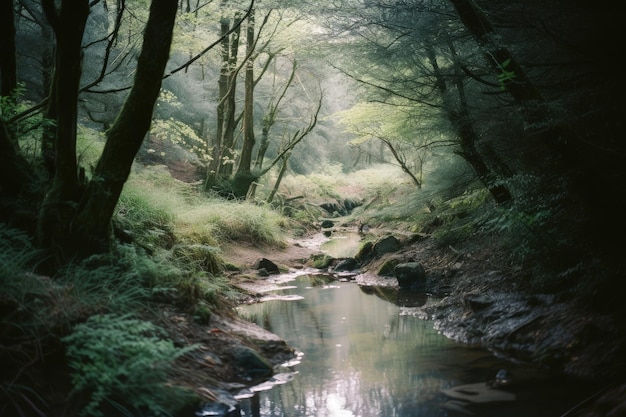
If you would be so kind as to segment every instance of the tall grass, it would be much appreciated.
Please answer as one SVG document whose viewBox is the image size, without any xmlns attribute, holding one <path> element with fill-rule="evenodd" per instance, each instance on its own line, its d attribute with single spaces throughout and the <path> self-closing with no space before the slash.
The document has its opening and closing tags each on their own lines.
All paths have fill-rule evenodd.
<svg viewBox="0 0 626 417">
<path fill-rule="evenodd" d="M 157 167 L 148 167 L 133 175 L 125 186 L 118 208 L 119 217 L 145 241 L 153 245 L 158 243 L 163 234 L 169 234 L 178 243 L 218 246 L 227 242 L 252 242 L 266 245 L 283 246 L 285 229 L 289 228 L 289 220 L 268 207 L 243 201 L 228 201 L 199 192 L 189 185 L 175 180 L 164 169 Z"/>
<path fill-rule="evenodd" d="M 245 202 L 235 202 L 214 199 L 193 207 L 179 214 L 175 223 L 182 240 L 206 243 L 219 242 L 247 242 L 280 247 L 284 245 L 284 234 L 289 225 L 288 219 L 265 207 Z"/>
</svg>

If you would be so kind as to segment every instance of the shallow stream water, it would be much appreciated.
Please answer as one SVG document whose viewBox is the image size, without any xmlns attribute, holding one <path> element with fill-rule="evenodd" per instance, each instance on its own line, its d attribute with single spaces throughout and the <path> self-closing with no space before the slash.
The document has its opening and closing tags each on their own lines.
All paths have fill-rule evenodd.
<svg viewBox="0 0 626 417">
<path fill-rule="evenodd" d="M 400 294 L 394 289 L 361 288 L 356 283 L 335 281 L 330 277 L 304 271 L 269 278 L 282 285 L 282 289 L 268 294 L 265 302 L 240 307 L 241 316 L 258 324 L 285 339 L 288 344 L 300 351 L 297 359 L 279 368 L 273 379 L 239 394 L 242 416 L 330 417 L 429 417 L 474 415 L 478 416 L 537 417 L 560 416 L 591 393 L 593 388 L 579 381 L 523 365 L 517 365 L 496 357 L 485 349 L 459 344 L 448 339 L 433 329 L 432 322 L 421 318 L 420 307 L 434 301 L 425 294 Z M 499 402 L 475 392 L 474 387 L 485 387 L 485 382 L 492 380 L 500 369 L 507 369 L 513 377 L 512 384 L 492 392 L 501 396 Z"/>
</svg>

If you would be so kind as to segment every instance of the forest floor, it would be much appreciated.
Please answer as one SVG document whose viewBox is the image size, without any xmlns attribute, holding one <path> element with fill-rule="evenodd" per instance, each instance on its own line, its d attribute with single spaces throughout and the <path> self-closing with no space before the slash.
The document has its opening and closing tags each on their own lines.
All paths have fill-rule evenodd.
<svg viewBox="0 0 626 417">
<path fill-rule="evenodd" d="M 396 280 L 377 276 L 374 271 L 389 257 L 398 257 L 406 261 L 416 260 L 424 265 L 429 281 L 429 291 L 441 297 L 441 301 L 425 309 L 423 317 L 435 321 L 435 326 L 446 336 L 462 342 L 483 345 L 515 360 L 538 364 L 547 368 L 558 369 L 568 374 L 604 383 L 607 388 L 579 409 L 568 415 L 587 416 L 622 415 L 626 415 L 626 380 L 620 377 L 624 367 L 624 336 L 611 316 L 590 313 L 569 299 L 561 300 L 559 295 L 528 294 L 522 284 L 522 272 L 509 262 L 509 258 L 493 241 L 468 242 L 462 247 L 440 247 L 427 237 L 406 245 L 400 251 L 383 256 L 366 265 L 355 279 L 359 285 L 376 286 L 396 286 Z M 183 360 L 178 370 L 178 383 L 187 386 L 211 401 L 223 401 L 236 390 L 255 383 L 233 362 L 231 353 L 238 346 L 244 345 L 256 350 L 276 365 L 293 357 L 295 351 L 277 336 L 238 318 L 234 309 L 238 303 L 252 302 L 271 287 L 252 267 L 258 258 L 267 258 L 283 269 L 299 269 L 305 267 L 311 255 L 319 252 L 323 236 L 316 235 L 290 240 L 285 248 L 267 248 L 238 243 L 223 247 L 223 260 L 239 267 L 239 271 L 232 273 L 231 280 L 244 294 L 221 314 L 212 316 L 208 324 L 193 323 L 175 311 L 169 311 L 168 322 L 176 327 L 173 332 L 185 339 L 184 344 L 198 343 L 200 347 L 195 353 Z"/>
</svg>

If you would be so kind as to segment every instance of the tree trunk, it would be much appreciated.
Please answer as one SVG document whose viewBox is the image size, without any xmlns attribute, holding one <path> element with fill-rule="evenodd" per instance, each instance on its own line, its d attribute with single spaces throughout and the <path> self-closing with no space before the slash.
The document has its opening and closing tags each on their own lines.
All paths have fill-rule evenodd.
<svg viewBox="0 0 626 417">
<path fill-rule="evenodd" d="M 52 216 L 48 215 L 42 218 L 43 241 L 49 248 L 57 244 L 61 256 L 66 260 L 74 256 L 86 256 L 109 249 L 111 242 L 111 220 L 124 184 L 128 178 L 133 161 L 149 128 L 155 103 L 159 95 L 163 73 L 169 57 L 172 34 L 177 8 L 177 0 L 154 0 L 151 4 L 149 18 L 144 32 L 143 45 L 139 57 L 133 86 L 114 124 L 107 134 L 107 141 L 92 178 L 78 206 L 74 201 L 70 201 L 74 215 L 70 218 L 62 218 L 60 226 L 50 227 Z M 61 204 L 68 204 L 67 200 L 57 200 Z"/>
<path fill-rule="evenodd" d="M 218 176 L 226 178 L 230 176 L 233 172 L 234 159 L 235 120 L 236 105 L 237 65 L 237 59 L 239 46 L 241 18 L 237 13 L 234 23 L 237 28 L 232 36 L 228 66 L 228 84 L 227 93 L 224 102 L 224 126 L 222 132 L 222 147 L 220 155 L 220 161 L 221 167 L 218 171 Z"/>
<path fill-rule="evenodd" d="M 9 223 L 14 213 L 12 209 L 14 201 L 21 195 L 25 188 L 29 183 L 29 179 L 31 172 L 28 162 L 19 151 L 16 141 L 11 135 L 4 121 L 0 117 L 0 222 L 4 222 Z"/>
<path fill-rule="evenodd" d="M 455 103 L 445 103 L 444 108 L 459 137 L 461 149 L 459 153 L 470 165 L 474 170 L 479 180 L 490 193 L 498 205 L 504 205 L 509 203 L 513 199 L 508 189 L 505 185 L 497 183 L 498 178 L 489 168 L 476 148 L 476 143 L 477 135 L 473 127 L 469 113 L 463 83 L 463 75 L 459 68 L 457 61 L 456 53 L 453 45 L 449 42 L 449 46 L 454 64 L 455 71 L 454 75 L 455 83 L 459 99 L 458 110 L 454 110 Z M 437 86 L 445 100 L 447 93 L 447 86 L 446 81 L 438 67 L 434 51 L 432 48 L 428 48 L 429 60 L 433 69 Z"/>
<path fill-rule="evenodd" d="M 88 0 L 81 0 L 77 2 L 62 1 L 58 8 L 55 0 L 44 0 L 42 4 L 56 38 L 55 68 L 53 86 L 49 99 L 51 108 L 56 109 L 56 130 L 54 138 L 54 176 L 52 184 L 43 201 L 38 222 L 38 244 L 45 248 L 55 248 L 62 253 L 67 248 L 75 245 L 72 234 L 73 220 L 77 213 L 78 204 L 81 198 L 81 184 L 79 180 L 76 156 L 77 108 L 81 71 L 81 47 L 83 34 L 89 11 Z"/>
<path fill-rule="evenodd" d="M 242 146 L 237 175 L 243 174 L 246 175 L 250 173 L 252 161 L 252 154 L 255 143 L 254 124 L 254 59 L 251 54 L 254 48 L 255 38 L 254 11 L 253 9 L 247 18 L 248 22 L 246 32 L 246 55 L 248 58 L 246 65 L 244 88 L 245 94 L 244 98 L 243 121 L 243 134 L 244 140 Z"/>
<path fill-rule="evenodd" d="M 254 123 L 254 58 L 252 55 L 255 44 L 255 37 L 254 10 L 252 10 L 248 16 L 248 22 L 246 30 L 246 55 L 248 58 L 246 64 L 244 87 L 245 96 L 244 97 L 243 122 L 243 142 L 237 171 L 234 180 L 234 193 L 237 198 L 244 198 L 250 193 L 250 188 L 256 179 L 251 170 L 253 149 L 255 144 Z"/>
<path fill-rule="evenodd" d="M 223 38 L 221 44 L 221 51 L 222 65 L 220 71 L 220 76 L 218 81 L 219 101 L 216 110 L 216 114 L 217 118 L 216 123 L 217 126 L 212 151 L 212 158 L 209 164 L 207 175 L 204 186 L 206 190 L 210 189 L 216 183 L 218 174 L 221 166 L 221 160 L 223 132 L 225 113 L 225 102 L 228 91 L 229 57 L 230 51 L 230 37 L 228 33 L 230 29 L 230 20 L 224 16 L 220 19 L 221 35 Z"/>
<path fill-rule="evenodd" d="M 234 21 L 234 32 L 231 26 L 230 18 L 222 16 L 220 20 L 222 37 L 221 54 L 222 65 L 218 82 L 219 94 L 219 101 L 217 107 L 217 128 L 212 153 L 212 159 L 210 163 L 204 185 L 205 190 L 211 189 L 223 178 L 230 176 L 233 171 L 233 149 L 234 144 L 236 95 L 237 59 L 239 44 L 241 18 L 237 13 Z M 226 8 L 226 2 L 222 0 L 222 8 Z M 232 31 L 232 35 L 227 34 Z"/>
<path fill-rule="evenodd" d="M 275 196 L 281 183 L 285 173 L 286 173 L 289 157 L 291 156 L 291 152 L 287 152 L 281 157 L 282 162 L 280 170 L 272 190 L 267 198 L 267 203 L 271 203 Z"/>
<path fill-rule="evenodd" d="M 0 95 L 2 97 L 7 97 L 11 95 L 17 85 L 17 71 L 15 41 L 15 28 L 13 4 L 13 0 L 1 0 L 0 5 Z"/>
<path fill-rule="evenodd" d="M 451 0 L 462 22 L 485 52 L 484 57 L 497 74 L 503 90 L 507 91 L 516 102 L 523 106 L 525 125 L 535 125 L 546 126 L 547 114 L 539 104 L 545 103 L 544 98 L 536 87 L 527 76 L 525 71 L 513 55 L 509 49 L 494 41 L 498 36 L 488 19 L 476 5 L 470 0 Z M 562 131 L 562 126 L 553 126 L 538 132 L 538 138 L 541 142 L 552 154 L 549 161 L 552 165 L 555 161 L 555 157 L 564 157 L 570 167 L 578 167 L 582 162 L 579 158 L 566 143 L 569 135 Z"/>
</svg>

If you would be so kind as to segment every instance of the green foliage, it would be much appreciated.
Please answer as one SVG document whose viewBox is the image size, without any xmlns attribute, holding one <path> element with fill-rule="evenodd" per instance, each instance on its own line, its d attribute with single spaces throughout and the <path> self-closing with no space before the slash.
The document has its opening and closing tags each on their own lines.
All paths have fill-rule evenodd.
<svg viewBox="0 0 626 417">
<path fill-rule="evenodd" d="M 173 208 L 167 206 L 168 199 L 167 190 L 159 189 L 153 184 L 146 186 L 146 182 L 131 182 L 124 189 L 120 197 L 117 207 L 117 215 L 116 220 L 120 222 L 123 229 L 130 233 L 136 241 L 151 248 L 166 247 L 172 242 L 172 232 L 171 228 L 175 217 Z M 163 195 L 163 200 L 157 201 Z"/>
<path fill-rule="evenodd" d="M 26 91 L 24 83 L 19 83 L 10 96 L 6 96 L 0 97 L 0 115 L 7 123 L 9 131 L 12 132 L 19 142 L 20 150 L 27 159 L 36 159 L 39 155 L 42 130 L 46 127 L 55 123 L 53 121 L 43 118 L 40 113 L 34 113 L 29 117 L 22 118 L 12 123 L 8 122 L 12 117 L 28 110 L 33 104 L 22 99 Z"/>
<path fill-rule="evenodd" d="M 169 416 L 190 400 L 190 395 L 167 385 L 167 377 L 176 359 L 195 348 L 195 346 L 182 349 L 176 348 L 170 340 L 165 339 L 165 332 L 150 322 L 134 319 L 126 315 L 96 315 L 90 317 L 87 321 L 76 326 L 71 334 L 61 340 L 67 345 L 66 354 L 69 365 L 73 370 L 72 377 L 74 391 L 88 396 L 88 401 L 82 411 L 83 416 L 105 417 L 107 409 L 113 408 L 122 411 L 127 415 Z"/>
<path fill-rule="evenodd" d="M 79 317 L 103 311 L 124 312 L 146 308 L 153 297 L 164 292 L 173 292 L 182 275 L 181 271 L 165 259 L 156 256 L 150 257 L 132 245 L 118 245 L 111 253 L 93 256 L 80 262 L 70 264 L 60 271 L 57 280 L 64 283 L 70 289 L 67 296 L 72 298 L 65 302 L 64 312 L 69 317 Z"/>
<path fill-rule="evenodd" d="M 502 91 L 504 91 L 507 89 L 506 85 L 511 82 L 514 82 L 517 75 L 516 75 L 514 71 L 510 71 L 506 69 L 511 63 L 511 59 L 507 59 L 501 64 L 499 66 L 501 72 L 498 75 L 498 82 Z"/>
<path fill-rule="evenodd" d="M 256 205 L 248 202 L 234 201 L 229 201 L 218 199 L 205 200 L 203 203 L 192 206 L 184 212 L 180 213 L 176 226 L 177 230 L 181 232 L 181 240 L 206 244 L 217 241 L 222 242 L 234 241 L 241 242 L 249 242 L 261 245 L 284 246 L 283 230 L 290 225 L 286 218 L 266 207 Z"/>
<path fill-rule="evenodd" d="M 24 233 L 0 223 L 0 287 L 2 291 L 0 298 L 0 303 L 15 308 L 15 313 L 19 312 L 19 323 L 17 323 L 18 317 L 11 318 L 11 313 L 0 317 L 0 328 L 6 329 L 12 327 L 19 328 L 21 332 L 30 333 L 38 333 L 41 325 L 48 315 L 48 302 L 51 295 L 50 288 L 52 283 L 48 280 L 33 273 L 34 268 L 41 259 L 42 253 L 33 248 L 29 237 Z"/>
<path fill-rule="evenodd" d="M 165 120 L 158 119 L 153 121 L 151 128 L 151 133 L 160 137 L 166 138 L 176 145 L 179 145 L 195 154 L 202 160 L 206 162 L 210 161 L 211 157 L 205 140 L 198 135 L 193 128 L 186 124 L 172 118 Z M 148 152 L 154 152 L 154 150 L 149 149 Z"/>
<path fill-rule="evenodd" d="M 84 126 L 79 126 L 79 131 L 77 137 L 77 141 L 76 145 L 77 149 L 77 162 L 84 167 L 88 168 L 86 172 L 91 173 L 97 164 L 99 158 L 104 147 L 104 133 L 89 128 Z"/>
<path fill-rule="evenodd" d="M 33 248 L 30 237 L 24 232 L 16 229 L 11 228 L 4 223 L 0 223 L 0 279 L 3 280 L 2 285 L 3 290 L 7 294 L 10 289 L 20 285 L 20 279 L 25 271 L 33 269 L 33 263 L 37 260 L 39 253 Z"/>
<path fill-rule="evenodd" d="M 330 256 L 326 254 L 314 254 L 311 256 L 312 266 L 315 268 L 320 269 L 324 269 L 328 268 L 331 264 L 333 260 L 334 259 Z"/>
</svg>

